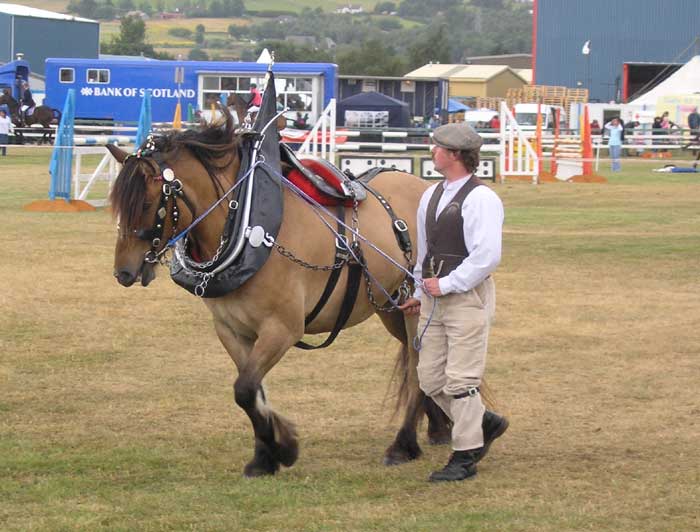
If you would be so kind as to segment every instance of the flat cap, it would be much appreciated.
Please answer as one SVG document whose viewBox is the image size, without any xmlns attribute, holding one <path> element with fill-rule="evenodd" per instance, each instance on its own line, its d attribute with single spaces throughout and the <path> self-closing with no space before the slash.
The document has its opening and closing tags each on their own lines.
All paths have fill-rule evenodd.
<svg viewBox="0 0 700 532">
<path fill-rule="evenodd" d="M 433 134 L 433 143 L 439 146 L 452 150 L 469 150 L 478 149 L 482 146 L 483 141 L 479 134 L 466 122 L 447 124 L 436 128 Z"/>
</svg>

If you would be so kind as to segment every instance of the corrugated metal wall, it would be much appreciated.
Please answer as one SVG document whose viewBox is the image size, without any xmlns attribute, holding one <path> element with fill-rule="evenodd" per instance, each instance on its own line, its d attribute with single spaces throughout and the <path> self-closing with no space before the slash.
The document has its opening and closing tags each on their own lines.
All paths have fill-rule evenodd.
<svg viewBox="0 0 700 532">
<path fill-rule="evenodd" d="M 99 54 L 99 24 L 86 22 L 58 20 L 29 17 L 14 16 L 14 53 L 20 52 L 24 54 L 24 59 L 29 62 L 33 73 L 44 74 L 46 57 L 68 57 L 97 58 Z M 10 36 L 11 30 L 7 29 L 8 55 L 12 47 Z M 4 18 L 12 19 L 13 17 L 0 14 L 0 25 Z M 4 38 L 0 38 L 3 43 L 0 48 L 0 52 L 4 52 Z M 6 61 L 14 60 L 14 57 L 8 57 Z M 0 26 L 0 36 L 4 34 Z"/>
<path fill-rule="evenodd" d="M 614 99 L 616 87 L 621 84 L 622 66 L 624 62 L 684 62 L 700 51 L 692 48 L 681 57 L 678 56 L 700 35 L 700 0 L 537 0 L 536 39 L 536 70 L 534 84 L 589 88 L 593 100 L 608 101 Z M 582 53 L 583 44 L 590 39 L 591 53 L 587 56 Z"/>
<path fill-rule="evenodd" d="M 15 59 L 12 56 L 11 17 L 4 13 L 0 13 L 0 63 L 6 63 Z"/>
</svg>

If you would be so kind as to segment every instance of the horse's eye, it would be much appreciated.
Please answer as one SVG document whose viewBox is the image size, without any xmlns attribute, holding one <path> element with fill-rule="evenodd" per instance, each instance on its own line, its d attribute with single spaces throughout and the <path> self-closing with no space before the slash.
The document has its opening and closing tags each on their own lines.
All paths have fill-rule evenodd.
<svg viewBox="0 0 700 532">
<path fill-rule="evenodd" d="M 143 205 L 144 210 L 148 210 L 152 207 L 153 203 L 154 202 L 146 201 Z"/>
</svg>

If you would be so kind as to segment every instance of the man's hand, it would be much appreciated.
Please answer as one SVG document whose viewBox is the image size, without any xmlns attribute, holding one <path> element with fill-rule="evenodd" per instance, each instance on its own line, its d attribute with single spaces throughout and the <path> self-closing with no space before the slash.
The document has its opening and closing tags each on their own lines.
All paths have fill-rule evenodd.
<svg viewBox="0 0 700 532">
<path fill-rule="evenodd" d="M 409 297 L 403 304 L 398 306 L 398 308 L 408 315 L 414 314 L 418 314 L 420 311 L 421 304 L 420 300 L 412 297 Z"/>
<path fill-rule="evenodd" d="M 424 291 L 434 297 L 439 297 L 443 295 L 440 289 L 439 282 L 439 278 L 427 278 L 423 280 L 423 287 Z"/>
</svg>

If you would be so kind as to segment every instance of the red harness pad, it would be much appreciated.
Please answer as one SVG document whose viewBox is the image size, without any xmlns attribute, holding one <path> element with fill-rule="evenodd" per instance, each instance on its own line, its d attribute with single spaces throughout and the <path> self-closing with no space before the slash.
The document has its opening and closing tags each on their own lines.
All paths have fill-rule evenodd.
<svg viewBox="0 0 700 532">
<path fill-rule="evenodd" d="M 292 183 L 320 204 L 326 206 L 332 206 L 339 205 L 342 201 L 321 191 L 298 170 L 294 168 L 287 177 Z M 329 185 L 342 194 L 345 194 L 338 178 L 322 161 L 311 159 L 301 159 L 300 162 L 306 168 L 323 179 Z M 346 207 L 351 207 L 353 203 L 351 199 L 343 202 Z"/>
</svg>

